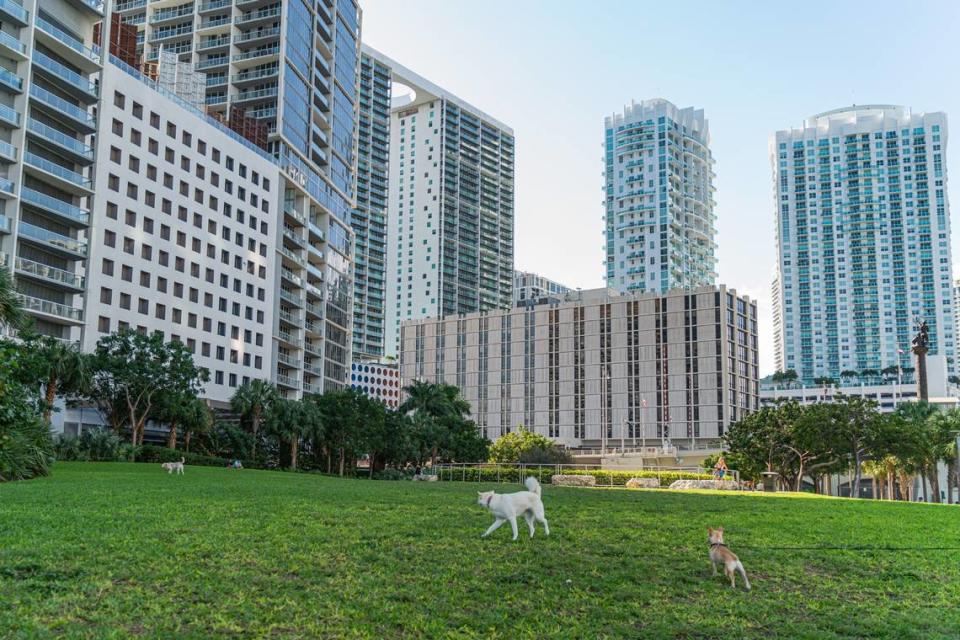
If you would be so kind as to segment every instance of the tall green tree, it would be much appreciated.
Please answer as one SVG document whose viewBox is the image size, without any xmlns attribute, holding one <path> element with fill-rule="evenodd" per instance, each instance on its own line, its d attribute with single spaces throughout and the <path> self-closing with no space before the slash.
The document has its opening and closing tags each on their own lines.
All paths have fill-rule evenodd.
<svg viewBox="0 0 960 640">
<path fill-rule="evenodd" d="M 352 389 L 341 389 L 327 392 L 315 398 L 323 424 L 324 434 L 324 446 L 327 452 L 327 471 L 332 473 L 330 455 L 336 451 L 338 475 L 344 476 L 347 462 L 356 460 L 363 447 L 363 432 L 367 425 L 375 422 L 382 413 L 382 406 L 358 390 Z"/>
<path fill-rule="evenodd" d="M 315 403 L 280 398 L 276 398 L 270 403 L 266 415 L 265 425 L 268 432 L 275 436 L 282 442 L 287 444 L 287 467 L 294 470 L 298 468 L 298 455 L 300 441 L 311 428 L 311 423 L 319 420 L 319 411 Z"/>
<path fill-rule="evenodd" d="M 91 382 L 84 395 L 109 415 L 109 419 L 115 429 L 125 424 L 130 428 L 132 445 L 142 444 L 145 422 L 169 395 L 198 395 L 207 379 L 207 372 L 196 365 L 188 348 L 180 342 L 165 342 L 161 333 L 144 334 L 134 331 L 122 330 L 99 339 L 91 364 Z"/>
<path fill-rule="evenodd" d="M 29 374 L 33 379 L 27 384 L 38 389 L 41 395 L 39 404 L 42 408 L 44 421 L 50 423 L 52 413 L 57 397 L 71 398 L 80 396 L 87 388 L 90 382 L 91 370 L 91 358 L 82 353 L 77 344 L 65 342 L 50 336 L 44 336 L 31 332 L 21 333 L 22 342 L 22 350 Z"/>
<path fill-rule="evenodd" d="M 7 328 L 20 328 L 25 323 L 26 319 L 21 302 L 16 292 L 12 278 L 9 271 L 6 267 L 0 267 L 0 329 Z"/>
<path fill-rule="evenodd" d="M 232 409 L 250 422 L 253 438 L 253 446 L 252 457 L 256 459 L 256 450 L 260 427 L 264 417 L 272 403 L 281 399 L 275 387 L 265 380 L 256 379 L 244 384 L 238 388 L 231 399 L 231 405 Z"/>
</svg>

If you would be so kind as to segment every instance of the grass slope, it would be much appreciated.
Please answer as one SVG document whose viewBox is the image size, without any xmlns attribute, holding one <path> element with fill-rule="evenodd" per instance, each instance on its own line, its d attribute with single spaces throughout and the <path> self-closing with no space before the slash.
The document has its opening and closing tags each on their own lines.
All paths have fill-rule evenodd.
<svg viewBox="0 0 960 640">
<path fill-rule="evenodd" d="M 955 551 L 929 553 L 773 551 L 758 547 L 827 544 L 958 546 L 960 512 L 955 507 L 791 497 L 545 488 L 544 497 L 553 535 L 510 542 L 508 526 L 483 541 L 479 537 L 492 519 L 474 503 L 477 484 L 374 482 L 246 470 L 188 467 L 185 477 L 168 477 L 157 465 L 61 463 L 51 478 L 0 486 L 0 638 L 251 637 L 372 638 L 956 638 L 960 632 L 960 568 Z M 723 524 L 755 587 L 749 594 L 709 577 L 705 526 Z"/>
</svg>

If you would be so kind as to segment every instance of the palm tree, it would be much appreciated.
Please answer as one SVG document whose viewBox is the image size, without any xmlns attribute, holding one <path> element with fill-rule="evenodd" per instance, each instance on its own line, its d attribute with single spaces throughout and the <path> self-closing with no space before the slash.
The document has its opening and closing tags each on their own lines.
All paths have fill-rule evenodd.
<svg viewBox="0 0 960 640">
<path fill-rule="evenodd" d="M 439 448 L 445 442 L 452 427 L 462 422 L 470 413 L 470 405 L 462 396 L 456 386 L 443 383 L 430 383 L 417 380 L 403 389 L 409 397 L 401 406 L 400 411 L 404 414 L 413 414 L 421 428 L 421 432 L 430 436 L 431 464 L 436 465 Z"/>
<path fill-rule="evenodd" d="M 257 441 L 259 430 L 263 416 L 273 402 L 277 400 L 279 396 L 274 386 L 267 381 L 258 379 L 245 384 L 239 387 L 231 399 L 231 408 L 245 418 L 249 418 L 253 437 L 252 458 L 256 458 Z"/>
<path fill-rule="evenodd" d="M 840 377 L 842 381 L 849 381 L 856 378 L 859 378 L 859 374 L 857 371 L 849 370 L 845 370 L 841 372 Z"/>
<path fill-rule="evenodd" d="M 89 380 L 88 360 L 84 355 L 77 344 L 65 342 L 49 336 L 43 336 L 36 340 L 28 340 L 26 345 L 35 347 L 41 369 L 39 373 L 45 386 L 44 407 L 43 419 L 49 424 L 53 407 L 58 394 L 80 392 Z M 32 341 L 38 344 L 31 345 Z"/>
<path fill-rule="evenodd" d="M 7 268 L 0 268 L 0 329 L 5 328 L 20 328 L 25 320 L 25 316 L 23 310 L 20 299 L 17 295 L 10 273 Z"/>
</svg>

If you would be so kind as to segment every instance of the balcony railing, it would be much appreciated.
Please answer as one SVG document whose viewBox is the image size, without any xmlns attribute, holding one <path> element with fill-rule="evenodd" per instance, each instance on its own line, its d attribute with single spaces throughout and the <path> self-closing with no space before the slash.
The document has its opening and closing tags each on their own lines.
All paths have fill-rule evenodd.
<svg viewBox="0 0 960 640">
<path fill-rule="evenodd" d="M 87 110 L 71 103 L 65 100 L 45 89 L 35 84 L 31 84 L 30 89 L 30 96 L 81 123 L 85 126 L 92 129 L 96 129 L 96 120 Z"/>
<path fill-rule="evenodd" d="M 29 119 L 27 129 L 52 142 L 84 158 L 92 161 L 94 154 L 93 148 L 74 138 L 54 128 L 33 119 Z"/>
<path fill-rule="evenodd" d="M 0 11 L 1 11 L 12 17 L 22 26 L 28 25 L 29 20 L 29 12 L 19 4 L 10 0 L 0 0 Z"/>
<path fill-rule="evenodd" d="M 44 243 L 53 247 L 65 250 L 75 254 L 86 256 L 87 252 L 87 243 L 82 240 L 78 240 L 43 228 L 32 224 L 21 221 L 18 227 L 18 234 Z"/>
<path fill-rule="evenodd" d="M 0 44 L 1 44 L 15 51 L 20 54 L 25 55 L 27 46 L 15 37 L 5 32 L 0 31 Z"/>
<path fill-rule="evenodd" d="M 0 82 L 20 93 L 23 89 L 23 79 L 12 72 L 4 68 L 0 68 Z"/>
<path fill-rule="evenodd" d="M 34 63 L 59 77 L 62 80 L 72 85 L 90 95 L 94 97 L 98 97 L 98 87 L 93 82 L 39 51 L 34 51 L 33 58 Z"/>
<path fill-rule="evenodd" d="M 5 141 L 0 141 L 0 156 L 8 160 L 12 161 L 16 161 L 17 157 L 17 148 L 13 145 Z"/>
<path fill-rule="evenodd" d="M 232 60 L 236 62 L 259 57 L 277 55 L 279 52 L 279 46 L 276 46 L 259 49 L 255 49 L 241 54 L 233 55 Z"/>
<path fill-rule="evenodd" d="M 6 122 L 14 127 L 20 127 L 20 113 L 14 109 L 5 105 L 0 105 L 0 121 Z"/>
<path fill-rule="evenodd" d="M 74 221 L 85 225 L 89 224 L 89 212 L 86 210 L 49 195 L 40 192 L 27 187 L 22 187 L 21 192 L 21 199 L 26 203 L 39 207 L 70 219 Z"/>
<path fill-rule="evenodd" d="M 31 152 L 24 152 L 24 159 L 27 164 L 52 174 L 64 180 L 86 189 L 90 189 L 92 185 L 91 180 L 85 177 L 81 174 L 61 166 Z"/>
<path fill-rule="evenodd" d="M 82 42 L 74 36 L 64 31 L 55 25 L 38 16 L 36 19 L 36 24 L 39 29 L 48 34 L 86 58 L 98 64 L 102 62 L 99 47 L 91 48 L 86 47 Z"/>
<path fill-rule="evenodd" d="M 51 315 L 70 320 L 80 322 L 83 320 L 83 310 L 59 303 L 22 294 L 18 294 L 24 309 Z"/>
<path fill-rule="evenodd" d="M 21 257 L 17 257 L 15 261 L 15 269 L 20 272 L 46 280 L 62 284 L 77 289 L 84 289 L 84 278 L 72 272 L 34 261 Z"/>
</svg>

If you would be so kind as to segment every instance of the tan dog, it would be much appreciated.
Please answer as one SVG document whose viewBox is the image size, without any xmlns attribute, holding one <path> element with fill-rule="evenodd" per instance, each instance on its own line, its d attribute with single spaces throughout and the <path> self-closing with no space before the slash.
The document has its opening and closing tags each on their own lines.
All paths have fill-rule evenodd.
<svg viewBox="0 0 960 640">
<path fill-rule="evenodd" d="M 745 584 L 746 590 L 750 591 L 751 587 L 743 566 L 739 559 L 723 542 L 723 527 L 715 529 L 708 527 L 708 544 L 710 545 L 709 556 L 713 571 L 712 576 L 717 576 L 717 564 L 722 563 L 724 567 L 724 573 L 730 580 L 732 588 L 735 588 L 735 573 L 739 572 Z"/>
</svg>

